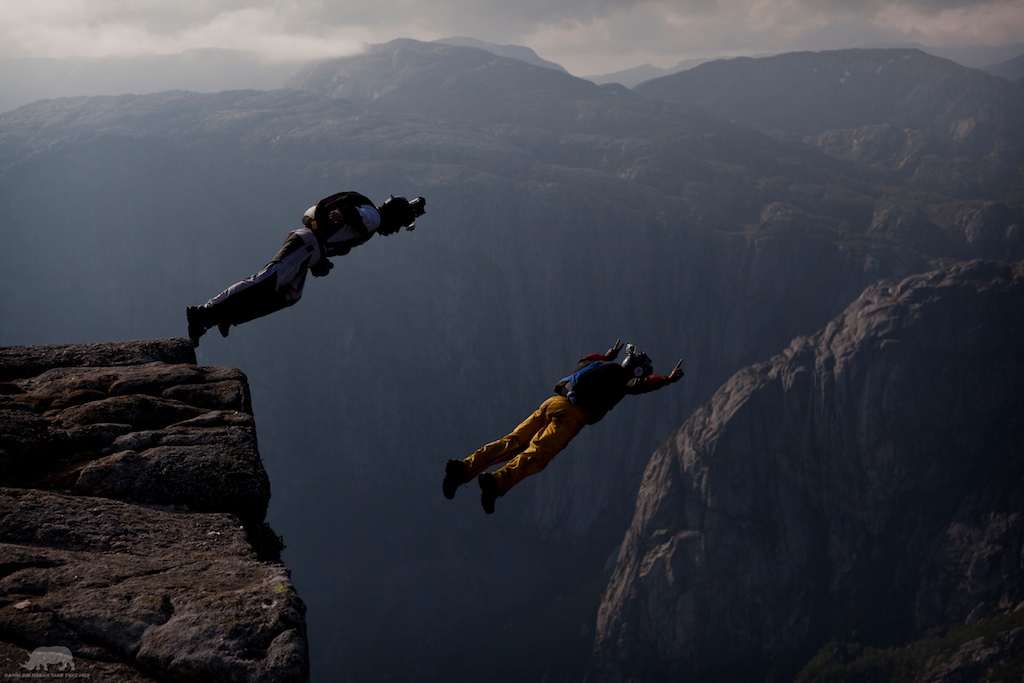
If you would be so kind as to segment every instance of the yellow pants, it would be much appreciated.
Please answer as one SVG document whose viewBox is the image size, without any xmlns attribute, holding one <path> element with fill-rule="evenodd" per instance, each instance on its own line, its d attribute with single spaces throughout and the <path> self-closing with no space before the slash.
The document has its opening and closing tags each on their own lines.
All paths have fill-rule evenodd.
<svg viewBox="0 0 1024 683">
<path fill-rule="evenodd" d="M 505 437 L 484 446 L 464 460 L 471 480 L 489 468 L 500 463 L 508 463 L 493 473 L 501 493 L 505 493 L 525 478 L 541 471 L 586 425 L 588 418 L 587 412 L 560 395 L 548 399 L 530 416 Z"/>
</svg>

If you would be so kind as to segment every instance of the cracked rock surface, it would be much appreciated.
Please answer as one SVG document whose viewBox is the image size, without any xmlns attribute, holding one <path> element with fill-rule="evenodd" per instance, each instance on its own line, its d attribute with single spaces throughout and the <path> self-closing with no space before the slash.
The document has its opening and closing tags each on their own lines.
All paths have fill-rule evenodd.
<svg viewBox="0 0 1024 683">
<path fill-rule="evenodd" d="M 188 339 L 103 344 L 0 348 L 0 673 L 24 673 L 36 648 L 68 648 L 77 673 L 102 681 L 305 681 L 309 678 L 304 608 L 279 557 L 280 541 L 263 521 L 271 491 L 258 451 L 246 377 L 238 369 L 199 367 Z"/>
</svg>

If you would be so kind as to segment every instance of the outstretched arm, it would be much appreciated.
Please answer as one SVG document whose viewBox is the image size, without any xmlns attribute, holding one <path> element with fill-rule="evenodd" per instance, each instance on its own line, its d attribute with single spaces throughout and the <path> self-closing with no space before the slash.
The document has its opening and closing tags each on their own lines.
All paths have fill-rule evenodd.
<svg viewBox="0 0 1024 683">
<path fill-rule="evenodd" d="M 682 369 L 683 359 L 680 359 L 666 379 L 669 383 L 673 383 L 680 380 L 685 374 Z"/>
<path fill-rule="evenodd" d="M 683 359 L 680 359 L 668 376 L 664 376 L 656 374 L 649 375 L 640 379 L 632 379 L 627 386 L 627 393 L 632 394 L 640 394 L 650 392 L 662 388 L 678 381 L 683 377 L 684 373 L 682 369 Z"/>
<path fill-rule="evenodd" d="M 623 346 L 621 340 L 617 339 L 614 345 L 603 354 L 599 353 L 592 353 L 587 355 L 580 359 L 579 363 L 598 361 L 614 361 L 619 352 Z"/>
</svg>

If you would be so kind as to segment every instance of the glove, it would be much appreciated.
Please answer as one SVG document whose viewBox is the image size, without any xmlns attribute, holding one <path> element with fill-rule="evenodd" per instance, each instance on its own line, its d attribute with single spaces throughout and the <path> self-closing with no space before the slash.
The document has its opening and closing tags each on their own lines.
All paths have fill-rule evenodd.
<svg viewBox="0 0 1024 683">
<path fill-rule="evenodd" d="M 333 267 L 333 264 L 327 258 L 322 258 L 317 264 L 310 268 L 310 273 L 315 277 L 322 277 L 327 275 Z"/>
<path fill-rule="evenodd" d="M 681 358 L 667 378 L 670 383 L 674 383 L 680 380 L 685 374 L 682 368 L 683 360 Z"/>
<path fill-rule="evenodd" d="M 621 339 L 617 339 L 614 345 L 608 349 L 608 350 L 604 355 L 605 361 L 611 361 L 615 360 L 617 356 L 623 345 Z"/>
</svg>

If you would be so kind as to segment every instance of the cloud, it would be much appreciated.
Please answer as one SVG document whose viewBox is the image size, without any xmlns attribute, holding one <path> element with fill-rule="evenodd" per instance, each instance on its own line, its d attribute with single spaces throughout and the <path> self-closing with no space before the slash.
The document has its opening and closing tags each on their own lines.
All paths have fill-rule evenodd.
<svg viewBox="0 0 1024 683">
<path fill-rule="evenodd" d="M 687 0 L 437 0 L 317 1 L 313 0 L 97 0 L 0 0 L 0 55 L 54 56 L 167 53 L 205 47 L 253 50 L 274 58 L 306 59 L 354 53 L 368 43 L 382 43 L 402 36 L 426 40 L 462 35 L 502 44 L 522 44 L 582 75 L 612 71 L 647 62 L 669 67 L 684 58 L 773 53 L 801 49 L 829 49 L 883 42 L 915 41 L 935 45 L 1024 42 L 1024 4 L 1017 0 Z"/>
<path fill-rule="evenodd" d="M 876 0 L 854 3 L 843 0 L 719 0 L 713 3 L 646 2 L 612 12 L 594 21 L 541 25 L 522 39 L 544 57 L 560 63 L 574 73 L 583 75 L 607 73 L 627 65 L 650 63 L 667 68 L 686 58 L 768 54 L 798 50 L 826 50 L 875 44 L 916 42 L 935 46 L 988 45 L 1024 42 L 1024 3 L 1014 0 L 907 0 L 900 2 Z"/>
<path fill-rule="evenodd" d="M 1021 41 L 1024 24 L 1024 2 L 1000 2 L 972 3 L 951 1 L 939 3 L 899 4 L 882 7 L 876 15 L 875 22 L 912 40 L 939 46 L 973 44 L 1007 44 Z M 928 11 L 931 4 L 944 5 L 936 11 Z"/>
<path fill-rule="evenodd" d="M 66 57 L 176 53 L 192 48 L 210 47 L 256 51 L 274 58 L 306 59 L 354 52 L 377 38 L 381 17 L 368 16 L 361 22 L 325 25 L 322 17 L 302 15 L 301 4 L 243 0 L 222 0 L 184 3 L 175 1 L 130 2 L 123 0 L 38 0 L 28 3 L 17 0 L 0 0 L 0 56 Z"/>
</svg>

